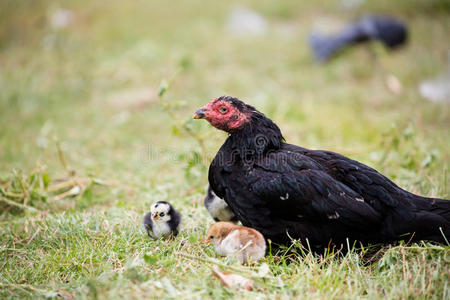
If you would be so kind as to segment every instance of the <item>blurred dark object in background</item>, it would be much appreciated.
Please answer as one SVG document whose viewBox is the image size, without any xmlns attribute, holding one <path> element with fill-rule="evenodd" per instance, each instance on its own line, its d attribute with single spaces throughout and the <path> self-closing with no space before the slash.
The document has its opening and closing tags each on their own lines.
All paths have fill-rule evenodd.
<svg viewBox="0 0 450 300">
<path fill-rule="evenodd" d="M 405 24 L 391 17 L 380 15 L 367 15 L 357 22 L 345 27 L 341 32 L 334 36 L 326 36 L 320 33 L 316 32 L 311 33 L 309 39 L 310 45 L 314 53 L 315 57 L 318 61 L 324 62 L 328 60 L 333 56 L 341 49 L 347 46 L 373 40 L 379 40 L 386 46 L 391 49 L 393 49 L 405 43 L 408 35 L 407 28 Z"/>
</svg>

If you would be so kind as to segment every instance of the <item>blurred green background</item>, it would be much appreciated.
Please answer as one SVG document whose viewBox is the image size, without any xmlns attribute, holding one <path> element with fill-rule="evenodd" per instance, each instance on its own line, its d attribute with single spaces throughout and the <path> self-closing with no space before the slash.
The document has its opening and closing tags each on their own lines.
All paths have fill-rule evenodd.
<svg viewBox="0 0 450 300">
<path fill-rule="evenodd" d="M 404 188 L 419 194 L 448 198 L 448 168 L 450 160 L 450 112 L 448 103 L 433 103 L 419 94 L 419 83 L 447 71 L 450 46 L 450 3 L 444 0 L 348 1 L 199 1 L 91 1 L 1 0 L 0 5 L 0 175 L 4 198 L 5 190 L 24 181 L 28 187 L 10 200 L 29 205 L 56 218 L 65 218 L 63 211 L 75 215 L 71 230 L 88 230 L 76 218 L 92 222 L 102 219 L 96 213 L 112 214 L 106 221 L 122 220 L 124 234 L 138 230 L 141 216 L 154 200 L 170 200 L 186 214 L 186 236 L 199 238 L 209 220 L 202 206 L 208 164 L 227 136 L 203 122 L 190 119 L 196 109 L 220 95 L 232 95 L 252 104 L 279 124 L 288 142 L 310 148 L 336 151 L 372 166 Z M 386 13 L 407 22 L 410 32 L 408 45 L 391 53 L 378 43 L 349 48 L 327 64 L 319 64 L 314 61 L 307 43 L 308 34 L 314 27 L 333 31 L 368 13 Z M 2 224 L 9 225 L 0 233 L 7 246 L 30 247 L 28 259 L 37 266 L 60 264 L 51 259 L 57 248 L 42 256 L 39 247 L 55 237 L 39 234 L 35 244 L 24 244 L 33 232 L 30 228 L 47 221 L 40 215 L 29 224 L 28 215 L 3 207 Z M 69 274 L 81 282 L 72 286 L 80 286 L 104 271 L 101 266 L 93 264 L 84 269 L 53 269 L 41 271 L 42 277 L 30 274 L 27 283 L 68 288 L 53 274 Z M 65 197 L 57 197 L 46 189 L 50 182 L 58 182 L 75 174 L 83 178 L 95 178 L 95 184 Z M 260 29 L 240 32 L 233 31 L 233 13 L 244 9 L 260 16 Z M 27 264 L 13 254 L 5 268 L 1 282 L 13 282 L 21 278 Z M 383 291 L 394 297 L 410 295 L 406 288 L 397 294 L 397 290 Z M 170 84 L 162 98 L 158 96 L 162 82 Z M 204 140 L 205 150 L 185 129 Z M 40 176 L 40 185 L 34 185 L 34 176 Z M 87 244 L 91 234 L 86 231 L 84 237 Z M 117 259 L 124 263 L 126 255 Z"/>
<path fill-rule="evenodd" d="M 448 160 L 449 122 L 448 105 L 434 104 L 420 97 L 418 87 L 421 81 L 446 70 L 449 42 L 448 34 L 450 26 L 447 1 L 301 1 L 249 1 L 244 5 L 237 2 L 205 1 L 166 2 L 152 1 L 94 1 L 83 3 L 76 1 L 1 1 L 0 57 L 1 91 L 0 111 L 1 171 L 6 172 L 13 168 L 30 169 L 39 161 L 53 169 L 58 167 L 52 136 L 59 139 L 70 162 L 77 169 L 90 169 L 108 176 L 143 175 L 148 182 L 152 180 L 152 163 L 159 164 L 157 180 L 168 181 L 183 163 L 141 162 L 138 154 L 149 145 L 157 151 L 173 150 L 179 154 L 188 153 L 197 145 L 185 133 L 171 134 L 173 123 L 158 103 L 157 93 L 161 80 L 170 78 L 176 73 L 165 101 L 175 101 L 175 112 L 184 122 L 198 106 L 221 94 L 233 95 L 253 104 L 272 118 L 280 125 L 289 142 L 312 148 L 323 148 L 339 151 L 378 167 L 387 168 L 389 176 L 398 176 L 400 169 L 380 164 L 380 152 L 389 150 L 388 136 L 409 129 L 419 144 L 399 153 L 404 168 L 421 172 L 420 162 L 435 149 L 439 161 L 436 172 L 438 179 Z M 396 52 L 387 52 L 380 44 L 351 48 L 329 63 L 321 65 L 314 62 L 307 44 L 307 34 L 317 24 L 331 27 L 353 20 L 367 12 L 391 14 L 406 22 L 410 27 L 410 40 L 408 46 Z M 229 30 L 229 15 L 238 7 L 250 9 L 265 19 L 265 33 L 239 36 Z M 206 143 L 212 156 L 225 137 L 206 125 L 191 122 L 197 131 L 212 132 Z M 397 78 L 402 87 L 400 92 L 391 92 L 386 83 L 390 76 Z"/>
</svg>

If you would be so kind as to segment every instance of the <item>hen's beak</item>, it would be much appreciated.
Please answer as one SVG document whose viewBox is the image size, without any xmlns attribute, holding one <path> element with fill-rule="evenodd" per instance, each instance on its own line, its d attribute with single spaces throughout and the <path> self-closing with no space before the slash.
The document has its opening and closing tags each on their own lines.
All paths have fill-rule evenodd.
<svg viewBox="0 0 450 300">
<path fill-rule="evenodd" d="M 205 113 L 203 108 L 198 109 L 195 113 L 194 112 L 193 119 L 202 119 L 206 117 Z"/>
</svg>

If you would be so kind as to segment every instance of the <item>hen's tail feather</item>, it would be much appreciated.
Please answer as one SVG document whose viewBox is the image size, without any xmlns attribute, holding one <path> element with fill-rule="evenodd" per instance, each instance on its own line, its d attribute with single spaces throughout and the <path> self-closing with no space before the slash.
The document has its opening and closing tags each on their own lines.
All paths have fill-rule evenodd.
<svg viewBox="0 0 450 300">
<path fill-rule="evenodd" d="M 413 242 L 424 240 L 432 241 L 446 244 L 450 239 L 450 201 L 445 199 L 429 198 L 414 195 L 410 199 L 413 205 L 408 207 L 400 208 L 395 209 L 389 217 L 385 219 L 383 230 L 388 239 L 397 240 L 401 240 Z"/>
<path fill-rule="evenodd" d="M 445 199 L 435 198 L 422 198 L 422 203 L 425 204 L 423 208 L 424 210 L 418 215 L 424 216 L 422 224 L 422 226 L 425 230 L 426 234 L 420 238 L 424 240 L 431 240 L 447 244 L 450 240 L 450 201 Z"/>
<path fill-rule="evenodd" d="M 421 198 L 418 204 L 419 204 L 417 208 L 425 210 L 431 213 L 436 214 L 440 216 L 450 223 L 450 200 L 443 199 L 439 198 L 431 198 L 419 197 Z"/>
</svg>

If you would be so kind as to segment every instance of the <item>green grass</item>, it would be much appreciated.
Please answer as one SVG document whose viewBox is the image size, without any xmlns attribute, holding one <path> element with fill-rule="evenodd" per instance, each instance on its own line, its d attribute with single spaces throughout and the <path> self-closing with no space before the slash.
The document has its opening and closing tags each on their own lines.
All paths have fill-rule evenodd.
<svg viewBox="0 0 450 300">
<path fill-rule="evenodd" d="M 225 30 L 227 17 L 234 4 L 223 1 L 208 2 L 197 0 L 175 3 L 163 1 L 94 1 L 86 3 L 75 1 L 0 1 L 0 195 L 28 207 L 13 207 L 2 200 L 0 207 L 0 298 L 71 297 L 82 298 L 291 298 L 386 298 L 390 299 L 423 298 L 449 299 L 450 247 L 427 244 L 385 246 L 370 265 L 355 251 L 342 257 L 301 255 L 299 245 L 293 245 L 294 253 L 277 252 L 265 258 L 271 272 L 262 277 L 257 276 L 261 264 L 251 267 L 236 266 L 200 243 L 212 222 L 202 204 L 207 178 L 207 166 L 226 136 L 204 122 L 189 120 L 194 111 L 214 97 L 225 94 L 236 96 L 254 105 L 279 124 L 288 142 L 311 148 L 337 151 L 374 167 L 403 187 L 418 194 L 449 198 L 448 170 L 450 161 L 450 110 L 448 105 L 431 103 L 419 96 L 418 83 L 446 70 L 449 45 L 450 11 L 445 1 L 369 1 L 353 11 L 345 11 L 334 1 L 248 1 L 246 5 L 262 14 L 270 24 L 265 37 L 235 38 Z M 327 65 L 313 63 L 305 41 L 312 24 L 323 18 L 344 21 L 369 11 L 391 13 L 409 22 L 411 34 L 408 46 L 391 54 L 379 45 L 351 48 Z M 140 223 L 151 202 L 168 199 L 184 216 L 183 230 L 177 239 L 152 241 L 146 236 Z M 255 288 L 252 292 L 232 291 L 221 286 L 209 269 L 214 266 L 255 279 Z M 65 28 L 53 28 L 48 20 L 59 7 L 74 11 L 74 21 Z M 400 94 L 393 93 L 385 86 L 388 75 L 396 76 L 404 87 Z M 205 150 L 176 123 L 174 117 L 205 141 Z M 57 198 L 76 184 L 82 188 L 74 197 Z M 171 82 L 162 99 L 157 96 L 163 79 Z M 65 188 L 49 191 L 59 183 L 70 184 Z"/>
</svg>

